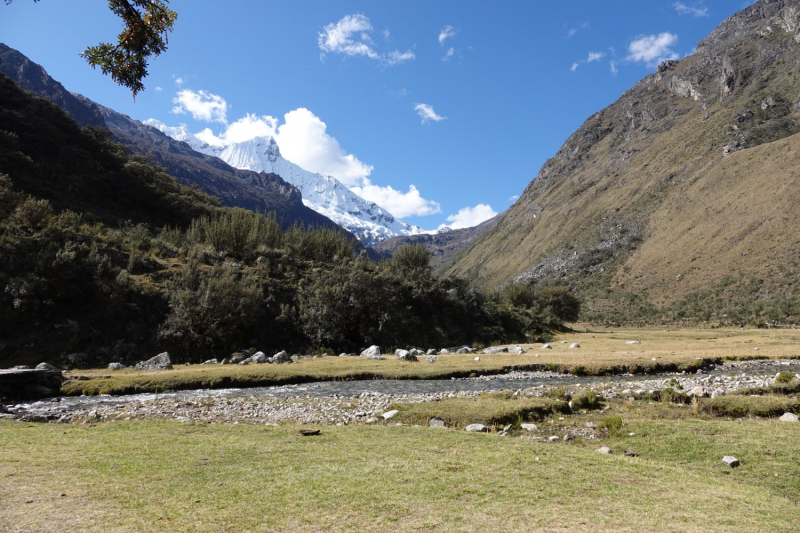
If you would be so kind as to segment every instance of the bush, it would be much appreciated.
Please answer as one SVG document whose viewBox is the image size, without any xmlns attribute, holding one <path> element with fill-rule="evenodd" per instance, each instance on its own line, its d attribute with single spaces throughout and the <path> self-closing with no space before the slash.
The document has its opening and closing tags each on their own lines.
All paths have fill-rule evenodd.
<svg viewBox="0 0 800 533">
<path fill-rule="evenodd" d="M 507 303 L 513 307 L 527 309 L 533 308 L 536 304 L 536 298 L 534 290 L 532 286 L 526 283 L 513 283 L 505 286 L 502 291 L 502 295 Z"/>
<path fill-rule="evenodd" d="M 573 398 L 573 409 L 582 409 L 595 410 L 603 407 L 602 398 L 593 391 L 587 391 Z"/>
<path fill-rule="evenodd" d="M 410 274 L 419 271 L 428 271 L 430 262 L 430 254 L 423 244 L 405 244 L 396 251 L 393 255 L 390 262 L 392 268 L 404 274 Z"/>
<path fill-rule="evenodd" d="M 547 311 L 563 322 L 574 322 L 578 320 L 581 306 L 581 302 L 572 292 L 565 288 L 561 287 L 556 288 L 542 289 L 536 293 L 536 299 L 542 309 Z"/>
<path fill-rule="evenodd" d="M 22 227 L 40 231 L 53 217 L 53 210 L 48 200 L 37 200 L 33 197 L 29 197 L 16 207 L 12 216 L 15 221 Z"/>
<path fill-rule="evenodd" d="M 778 375 L 776 379 L 776 382 L 781 383 L 788 383 L 792 381 L 796 376 L 796 374 L 794 373 L 781 371 Z"/>
<path fill-rule="evenodd" d="M 623 420 L 621 416 L 609 416 L 605 417 L 598 427 L 602 431 L 608 436 L 617 436 L 621 435 L 622 431 L 623 424 Z"/>
</svg>

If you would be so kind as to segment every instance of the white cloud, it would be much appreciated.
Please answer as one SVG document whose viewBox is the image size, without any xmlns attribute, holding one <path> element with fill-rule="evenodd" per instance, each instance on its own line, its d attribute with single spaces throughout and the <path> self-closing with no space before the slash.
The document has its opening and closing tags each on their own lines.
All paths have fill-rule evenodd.
<svg viewBox="0 0 800 533">
<path fill-rule="evenodd" d="M 377 60 L 380 56 L 367 43 L 355 41 L 352 36 L 357 33 L 361 37 L 373 29 L 369 20 L 366 16 L 359 14 L 345 16 L 336 23 L 331 23 L 324 27 L 324 32 L 318 33 L 318 45 L 323 54 L 330 52 L 339 53 L 350 56 L 363 55 Z"/>
<path fill-rule="evenodd" d="M 389 29 L 387 28 L 386 27 L 383 31 L 383 33 L 384 39 L 388 41 L 389 40 L 391 35 Z"/>
<path fill-rule="evenodd" d="M 580 65 L 580 62 L 574 62 L 570 68 L 571 72 L 576 72 L 576 71 Z"/>
<path fill-rule="evenodd" d="M 335 177 L 348 186 L 357 185 L 372 172 L 373 166 L 363 163 L 352 154 L 345 153 L 338 141 L 327 133 L 327 126 L 321 119 L 305 108 L 299 108 L 284 115 L 285 122 L 277 130 L 276 140 L 283 156 L 287 159 L 308 170 Z"/>
<path fill-rule="evenodd" d="M 158 86 L 156 86 L 155 89 L 156 92 L 161 92 L 163 90 L 162 87 Z"/>
<path fill-rule="evenodd" d="M 612 74 L 612 75 L 616 75 L 618 72 L 618 68 L 617 63 L 615 60 L 611 60 L 609 66 L 610 64 L 610 70 Z"/>
<path fill-rule="evenodd" d="M 184 84 L 184 79 L 181 77 L 177 77 L 173 76 L 174 78 L 174 83 L 180 87 L 181 86 Z"/>
<path fill-rule="evenodd" d="M 709 12 L 708 8 L 702 8 L 689 6 L 681 2 L 675 2 L 673 6 L 676 12 L 680 15 L 690 15 L 696 17 L 705 17 L 709 16 Z"/>
<path fill-rule="evenodd" d="M 604 57 L 606 56 L 605 52 L 589 52 L 587 60 L 586 59 L 587 63 L 598 61 Z"/>
<path fill-rule="evenodd" d="M 520 196 L 518 195 L 513 195 L 507 200 L 510 202 L 514 202 L 519 199 Z"/>
<path fill-rule="evenodd" d="M 368 179 L 364 179 L 362 186 L 351 187 L 352 191 L 358 195 L 381 206 L 398 218 L 404 218 L 410 216 L 425 216 L 441 212 L 440 203 L 422 198 L 415 185 L 410 185 L 408 192 L 404 193 L 389 186 L 383 187 L 372 184 Z"/>
<path fill-rule="evenodd" d="M 629 46 L 629 54 L 626 59 L 631 62 L 642 62 L 649 66 L 653 67 L 665 60 L 674 60 L 679 58 L 679 55 L 670 48 L 678 42 L 678 36 L 668 32 L 664 32 L 657 35 L 644 35 L 631 42 Z"/>
<path fill-rule="evenodd" d="M 454 56 L 455 51 L 456 50 L 452 47 L 447 50 L 446 54 L 442 57 L 442 61 L 449 61 L 450 58 Z"/>
<path fill-rule="evenodd" d="M 453 38 L 456 34 L 456 30 L 451 26 L 447 24 L 440 32 L 438 39 L 441 45 L 443 46 L 445 41 L 449 38 Z"/>
<path fill-rule="evenodd" d="M 566 37 L 568 39 L 572 37 L 581 31 L 585 29 L 589 29 L 590 27 L 589 23 L 587 22 L 583 22 L 582 24 L 576 27 L 573 27 L 569 29 Z"/>
<path fill-rule="evenodd" d="M 446 119 L 448 117 L 440 116 L 434 111 L 433 107 L 427 104 L 419 103 L 415 104 L 414 108 L 420 117 L 423 124 L 430 123 L 430 121 L 438 122 Z"/>
<path fill-rule="evenodd" d="M 415 55 L 412 51 L 408 50 L 405 52 L 393 51 L 389 53 L 386 57 L 385 62 L 387 65 L 392 66 L 408 61 L 415 59 Z"/>
<path fill-rule="evenodd" d="M 327 126 L 321 119 L 305 108 L 299 108 L 284 115 L 284 122 L 279 125 L 279 119 L 266 115 L 262 116 L 248 114 L 232 123 L 227 125 L 223 132 L 218 134 L 207 128 L 195 134 L 198 138 L 212 146 L 225 146 L 229 144 L 247 141 L 257 137 L 270 136 L 274 137 L 284 157 L 288 160 L 307 170 L 321 174 L 334 176 L 347 186 L 361 185 L 363 181 L 373 171 L 373 166 L 364 163 L 352 154 L 346 153 L 336 139 L 327 133 Z"/>
<path fill-rule="evenodd" d="M 336 23 L 330 23 L 323 28 L 323 32 L 318 32 L 318 45 L 321 52 L 321 59 L 324 59 L 327 53 L 336 53 L 351 57 L 362 56 L 375 60 L 386 66 L 392 66 L 415 59 L 415 54 L 410 50 L 403 52 L 396 50 L 386 54 L 380 53 L 373 48 L 375 44 L 370 35 L 373 30 L 370 20 L 362 14 L 352 14 L 344 17 Z M 384 38 L 388 40 L 390 33 L 386 28 L 383 32 Z"/>
<path fill-rule="evenodd" d="M 453 229 L 459 229 L 473 227 L 499 214 L 493 210 L 489 204 L 479 204 L 474 207 L 466 207 L 459 210 L 457 214 L 448 216 L 446 220 L 450 223 L 449 224 L 440 226 L 439 229 L 446 227 Z"/>
<path fill-rule="evenodd" d="M 181 90 L 173 100 L 174 106 L 171 113 L 181 114 L 190 113 L 194 119 L 209 122 L 227 123 L 227 102 L 221 97 L 201 90 L 196 92 L 191 90 Z"/>
</svg>

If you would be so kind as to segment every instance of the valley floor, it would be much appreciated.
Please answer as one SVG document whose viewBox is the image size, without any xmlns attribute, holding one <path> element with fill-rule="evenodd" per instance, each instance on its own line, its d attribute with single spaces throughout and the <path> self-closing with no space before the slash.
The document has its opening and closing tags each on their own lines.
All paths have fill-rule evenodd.
<svg viewBox="0 0 800 533">
<path fill-rule="evenodd" d="M 440 371 L 436 364 L 329 357 L 285 365 L 260 365 L 282 372 L 343 372 L 355 366 L 384 364 L 391 374 L 500 369 L 499 358 L 523 357 L 597 369 L 662 359 L 683 364 L 696 359 L 772 359 L 729 362 L 712 371 L 653 376 L 568 376 L 563 385 L 489 391 L 495 383 L 513 383 L 530 375 L 552 380 L 564 375 L 530 371 L 465 379 L 479 388 L 459 393 L 359 394 L 322 397 L 298 396 L 290 385 L 271 397 L 157 397 L 70 411 L 58 424 L 0 420 L 0 532 L 97 531 L 796 531 L 800 490 L 800 423 L 779 419 L 784 412 L 800 413 L 797 330 L 597 330 L 554 338 L 551 351 L 534 346 L 523 356 L 443 356 Z M 463 431 L 474 422 L 486 425 L 485 434 Z M 721 461 L 724 456 L 735 456 L 741 464 L 734 469 Z M 213 371 L 255 372 L 253 368 L 216 367 Z M 440 418 L 447 429 L 428 427 L 432 417 Z M 704 388 L 705 398 L 691 398 L 694 387 Z M 300 429 L 320 430 L 317 436 L 300 436 Z M 98 370 L 82 383 L 105 379 Z M 199 371 L 183 367 L 170 373 Z M 562 340 L 582 345 L 571 349 Z"/>
</svg>

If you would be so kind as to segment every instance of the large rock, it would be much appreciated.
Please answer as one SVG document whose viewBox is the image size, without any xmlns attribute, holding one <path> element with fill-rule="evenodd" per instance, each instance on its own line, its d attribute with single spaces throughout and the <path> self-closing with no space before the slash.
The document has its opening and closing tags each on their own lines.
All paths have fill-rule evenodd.
<svg viewBox="0 0 800 533">
<path fill-rule="evenodd" d="M 404 350 L 397 350 L 395 353 L 397 360 L 412 362 L 418 361 L 417 356 L 408 351 Z"/>
<path fill-rule="evenodd" d="M 44 362 L 39 364 L 34 369 L 39 370 L 58 371 L 59 369 L 54 366 Z"/>
<path fill-rule="evenodd" d="M 430 363 L 434 363 L 438 361 L 438 359 L 436 355 L 429 355 L 426 359 L 426 361 Z"/>
<path fill-rule="evenodd" d="M 135 367 L 136 370 L 161 370 L 172 369 L 171 359 L 167 351 L 145 361 L 138 362 Z"/>
<path fill-rule="evenodd" d="M 779 418 L 780 421 L 787 422 L 798 422 L 799 420 L 797 415 L 792 413 L 787 412 Z"/>
<path fill-rule="evenodd" d="M 511 353 L 520 355 L 525 353 L 525 350 L 519 346 L 515 346 L 508 349 L 508 352 Z"/>
<path fill-rule="evenodd" d="M 490 347 L 485 349 L 481 352 L 484 354 L 489 354 L 508 353 L 509 349 L 506 347 Z"/>
<path fill-rule="evenodd" d="M 236 352 L 232 354 L 231 355 L 229 359 L 229 364 L 238 364 L 245 360 L 249 358 L 247 355 L 240 352 Z"/>
<path fill-rule="evenodd" d="M 63 380 L 62 371 L 25 369 L 19 370 L 9 369 L 11 370 L 0 370 L 0 398 L 9 398 L 32 399 L 54 396 L 59 394 Z"/>
<path fill-rule="evenodd" d="M 122 364 L 117 362 L 113 362 L 108 365 L 108 369 L 111 370 L 121 370 L 127 368 Z"/>
<path fill-rule="evenodd" d="M 467 346 L 464 346 L 455 351 L 458 354 L 473 354 L 477 351 L 476 350 L 472 348 Z"/>
<path fill-rule="evenodd" d="M 278 353 L 277 353 L 270 358 L 271 362 L 276 364 L 283 363 L 290 361 L 291 359 L 289 355 L 286 351 L 282 351 Z"/>
<path fill-rule="evenodd" d="M 251 355 L 251 361 L 256 364 L 260 364 L 267 363 L 268 361 L 268 357 L 263 352 L 259 351 L 260 352 L 256 352 L 252 357 Z"/>
<path fill-rule="evenodd" d="M 381 349 L 378 345 L 373 345 L 361 352 L 360 356 L 365 357 L 380 356 L 381 354 Z"/>
</svg>

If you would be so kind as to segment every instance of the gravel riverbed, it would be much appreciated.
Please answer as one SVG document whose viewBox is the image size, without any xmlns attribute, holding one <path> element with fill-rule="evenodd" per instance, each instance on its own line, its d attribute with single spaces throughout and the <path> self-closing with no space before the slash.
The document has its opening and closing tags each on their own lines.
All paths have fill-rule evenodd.
<svg viewBox="0 0 800 533">
<path fill-rule="evenodd" d="M 373 423 L 384 420 L 381 416 L 392 403 L 432 402 L 448 398 L 469 398 L 494 390 L 509 390 L 526 397 L 542 396 L 555 389 L 563 389 L 573 394 L 592 389 L 607 398 L 626 397 L 658 391 L 668 387 L 685 392 L 693 391 L 708 396 L 723 395 L 742 388 L 763 387 L 773 384 L 779 371 L 800 372 L 800 360 L 787 361 L 759 361 L 728 363 L 694 374 L 666 374 L 651 376 L 622 375 L 603 377 L 582 377 L 542 372 L 514 372 L 503 375 L 437 381 L 427 380 L 393 381 L 386 383 L 375 382 L 377 388 L 388 388 L 389 392 L 377 390 L 359 390 L 370 387 L 371 382 L 359 382 L 358 388 L 346 382 L 312 384 L 262 388 L 257 395 L 255 389 L 180 391 L 170 393 L 70 398 L 56 398 L 36 402 L 7 405 L 0 407 L 0 417 L 39 422 L 93 422 L 136 419 L 156 419 L 175 420 L 188 423 L 255 424 L 277 424 L 292 423 L 324 425 Z M 438 387 L 444 390 L 430 392 Z"/>
</svg>

